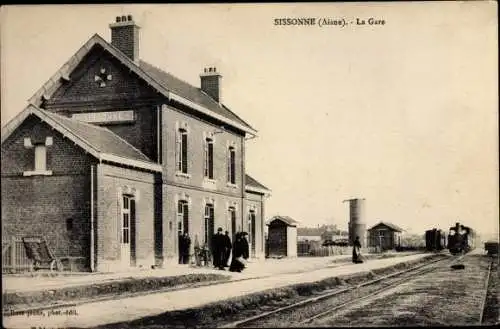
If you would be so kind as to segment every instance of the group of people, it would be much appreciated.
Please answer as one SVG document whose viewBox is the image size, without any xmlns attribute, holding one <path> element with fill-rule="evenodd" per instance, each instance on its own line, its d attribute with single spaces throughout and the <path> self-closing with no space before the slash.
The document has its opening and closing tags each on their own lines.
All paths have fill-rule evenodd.
<svg viewBox="0 0 500 329">
<path fill-rule="evenodd" d="M 225 231 L 225 234 L 222 233 L 223 229 L 219 227 L 216 234 L 214 234 L 212 239 L 211 250 L 213 261 L 213 266 L 221 270 L 225 270 L 225 268 L 229 267 L 229 271 L 236 272 L 241 272 L 245 267 L 246 262 L 249 257 L 249 244 L 246 237 L 249 233 L 245 232 L 237 232 L 235 235 L 234 241 L 232 241 L 228 231 Z M 179 234 L 178 240 L 179 256 L 179 264 L 189 264 L 190 254 L 191 240 L 187 232 L 182 233 L 184 234 Z M 195 250 L 198 249 L 196 237 L 195 239 Z M 230 257 L 232 262 L 228 265 Z"/>
<path fill-rule="evenodd" d="M 246 236 L 249 234 L 245 232 L 239 232 L 235 234 L 234 240 L 232 243 L 228 231 L 225 231 L 225 234 L 222 234 L 223 229 L 219 227 L 216 234 L 213 236 L 212 245 L 213 263 L 215 267 L 221 270 L 225 270 L 226 267 L 229 267 L 229 271 L 236 272 L 241 272 L 245 267 L 246 261 L 249 257 L 249 245 Z M 231 262 L 228 266 L 229 259 L 231 256 Z"/>
</svg>

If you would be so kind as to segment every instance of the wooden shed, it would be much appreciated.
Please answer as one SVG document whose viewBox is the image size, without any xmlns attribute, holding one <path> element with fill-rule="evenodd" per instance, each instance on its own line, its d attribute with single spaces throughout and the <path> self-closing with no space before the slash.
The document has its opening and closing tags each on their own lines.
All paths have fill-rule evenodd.
<svg viewBox="0 0 500 329">
<path fill-rule="evenodd" d="M 267 257 L 297 257 L 297 227 L 298 221 L 295 220 L 288 216 L 273 216 L 266 224 L 268 227 L 268 239 L 267 241 L 268 251 Z"/>
<path fill-rule="evenodd" d="M 401 234 L 403 230 L 397 226 L 391 223 L 385 222 L 380 222 L 368 230 L 368 246 L 377 248 L 382 251 L 387 250 L 393 249 L 401 244 Z"/>
</svg>

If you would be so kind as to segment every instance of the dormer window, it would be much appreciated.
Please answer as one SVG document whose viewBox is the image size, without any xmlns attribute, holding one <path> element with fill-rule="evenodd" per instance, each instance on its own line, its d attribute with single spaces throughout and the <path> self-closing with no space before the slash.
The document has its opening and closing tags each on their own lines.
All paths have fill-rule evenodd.
<svg viewBox="0 0 500 329">
<path fill-rule="evenodd" d="M 25 171 L 23 174 L 24 176 L 43 175 L 52 175 L 52 171 L 47 170 L 47 147 L 52 145 L 53 142 L 52 137 L 48 137 L 45 139 L 45 143 L 38 143 L 34 144 L 31 142 L 31 138 L 24 138 L 24 144 L 25 148 L 29 149 L 33 149 L 34 155 L 34 159 L 33 170 L 29 171 Z"/>
</svg>

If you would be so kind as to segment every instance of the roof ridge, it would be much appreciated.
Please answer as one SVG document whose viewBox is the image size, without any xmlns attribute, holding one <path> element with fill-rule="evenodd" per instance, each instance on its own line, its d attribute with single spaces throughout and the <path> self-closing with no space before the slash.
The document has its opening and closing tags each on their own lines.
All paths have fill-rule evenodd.
<svg viewBox="0 0 500 329">
<path fill-rule="evenodd" d="M 56 113 L 52 113 L 48 111 L 42 109 L 33 105 L 31 105 L 31 113 L 32 113 L 40 118 L 39 119 L 43 120 L 47 118 L 44 118 L 40 117 L 40 113 L 41 114 L 47 117 L 52 120 L 57 124 L 61 126 L 71 134 L 73 136 L 70 139 L 74 138 L 78 140 L 79 140 L 85 144 L 90 148 L 96 151 L 97 155 L 103 152 L 92 143 L 77 134 L 74 133 L 72 129 L 62 122 L 61 122 L 57 120 L 59 118 L 55 118 L 52 116 Z"/>
<path fill-rule="evenodd" d="M 150 63 L 143 60 L 139 60 L 147 65 L 149 65 L 163 73 L 167 74 L 179 81 L 189 86 L 198 90 L 205 95 L 210 98 L 213 102 L 218 104 L 221 107 L 228 111 L 240 120 L 249 127 L 253 129 L 255 129 L 249 124 L 233 111 L 227 107 L 224 103 L 216 101 L 213 97 L 208 94 L 202 89 L 199 87 L 197 87 L 186 81 L 167 71 L 156 65 Z M 190 100 L 194 102 L 196 101 L 192 99 L 191 99 Z"/>
</svg>

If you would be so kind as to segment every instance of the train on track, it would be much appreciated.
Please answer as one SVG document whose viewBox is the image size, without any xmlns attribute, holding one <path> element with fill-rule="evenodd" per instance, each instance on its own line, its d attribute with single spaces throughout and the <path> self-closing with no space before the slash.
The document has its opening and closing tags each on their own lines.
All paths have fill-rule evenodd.
<svg viewBox="0 0 500 329">
<path fill-rule="evenodd" d="M 475 248 L 476 236 L 475 231 L 471 228 L 457 222 L 454 227 L 450 227 L 447 235 L 443 230 L 434 228 L 425 232 L 426 248 L 427 251 L 439 251 L 446 249 L 453 255 L 466 254 Z"/>
</svg>

